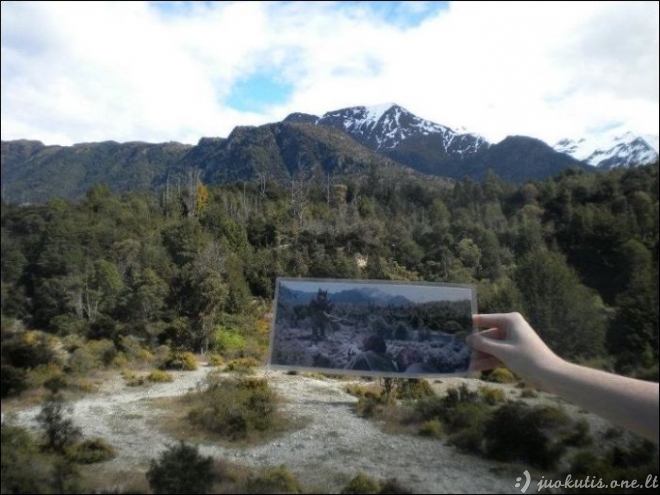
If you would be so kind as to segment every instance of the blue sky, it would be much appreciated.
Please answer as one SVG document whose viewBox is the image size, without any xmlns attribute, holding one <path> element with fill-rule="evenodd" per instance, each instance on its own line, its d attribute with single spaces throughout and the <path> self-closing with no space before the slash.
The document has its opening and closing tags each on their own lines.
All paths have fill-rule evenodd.
<svg viewBox="0 0 660 495">
<path fill-rule="evenodd" d="M 512 133 L 534 136 L 551 144 L 564 137 L 579 137 L 603 131 L 658 134 L 659 95 L 658 2 L 240 2 L 2 2 L 1 139 L 28 138 L 54 144 L 109 140 L 178 141 L 194 144 L 203 136 L 227 136 L 236 125 L 257 125 L 281 120 L 294 111 L 320 115 L 343 107 L 394 102 L 423 118 L 451 127 L 464 127 L 495 143 Z"/>
</svg>

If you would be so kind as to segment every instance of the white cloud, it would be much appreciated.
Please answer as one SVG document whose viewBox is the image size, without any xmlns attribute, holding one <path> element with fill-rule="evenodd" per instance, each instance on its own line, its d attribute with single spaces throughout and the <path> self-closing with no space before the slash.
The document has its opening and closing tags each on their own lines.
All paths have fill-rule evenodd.
<svg viewBox="0 0 660 495">
<path fill-rule="evenodd" d="M 464 125 L 495 142 L 509 134 L 527 134 L 552 142 L 564 136 L 578 136 L 617 121 L 625 131 L 658 134 L 658 2 L 457 2 L 445 10 L 428 11 L 426 19 L 417 25 L 390 24 L 384 16 L 372 15 L 365 3 L 303 2 L 254 2 L 173 4 L 163 7 L 141 2 L 71 3 L 2 2 L 2 139 L 28 138 L 63 144 L 104 139 L 195 142 L 202 136 L 227 135 L 234 126 L 276 121 L 295 111 L 320 114 L 340 107 L 394 101 L 425 118 L 449 126 Z M 233 85 L 256 73 L 271 73 L 292 86 L 289 99 L 256 113 L 241 112 L 226 106 Z"/>
</svg>

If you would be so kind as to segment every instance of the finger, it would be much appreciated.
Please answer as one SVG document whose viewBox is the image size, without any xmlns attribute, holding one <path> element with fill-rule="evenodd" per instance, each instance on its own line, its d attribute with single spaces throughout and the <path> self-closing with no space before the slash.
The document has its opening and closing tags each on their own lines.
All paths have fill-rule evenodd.
<svg viewBox="0 0 660 495">
<path fill-rule="evenodd" d="M 508 337 L 505 329 L 496 327 L 487 330 L 481 331 L 473 335 L 479 335 L 484 338 L 492 339 L 497 340 L 504 340 Z"/>
<path fill-rule="evenodd" d="M 477 352 L 473 357 L 470 364 L 469 371 L 483 371 L 488 370 L 499 367 L 504 366 L 502 362 L 498 359 L 493 356 L 488 355 L 483 353 Z"/>
<path fill-rule="evenodd" d="M 466 343 L 473 349 L 488 354 L 496 356 L 501 355 L 509 345 L 501 339 L 495 339 L 482 335 L 485 333 L 494 334 L 495 332 L 486 331 L 486 332 L 469 335 L 466 339 Z"/>
<path fill-rule="evenodd" d="M 511 314 L 473 314 L 473 323 L 475 327 L 480 328 L 486 328 L 495 327 L 506 328 L 510 324 L 511 320 Z"/>
</svg>

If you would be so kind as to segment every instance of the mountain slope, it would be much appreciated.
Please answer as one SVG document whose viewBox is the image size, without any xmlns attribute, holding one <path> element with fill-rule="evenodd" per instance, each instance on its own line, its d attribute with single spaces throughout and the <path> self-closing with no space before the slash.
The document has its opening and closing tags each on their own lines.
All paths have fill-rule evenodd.
<svg viewBox="0 0 660 495">
<path fill-rule="evenodd" d="M 509 136 L 499 143 L 492 146 L 483 152 L 465 160 L 453 173 L 461 172 L 474 178 L 483 179 L 488 169 L 492 169 L 503 180 L 514 182 L 522 182 L 532 179 L 541 179 L 558 174 L 566 168 L 578 168 L 588 172 L 594 169 L 569 156 L 558 152 L 540 140 L 524 136 Z"/>
<path fill-rule="evenodd" d="M 119 143 L 112 141 L 97 143 L 84 143 L 71 146 L 46 146 L 37 141 L 2 141 L 1 155 L 2 193 L 5 200 L 19 203 L 41 201 L 54 197 L 80 198 L 95 184 L 104 183 L 117 193 L 135 190 L 147 190 L 153 187 L 165 170 L 177 163 L 191 146 L 173 142 L 156 144 L 139 142 Z"/>
</svg>

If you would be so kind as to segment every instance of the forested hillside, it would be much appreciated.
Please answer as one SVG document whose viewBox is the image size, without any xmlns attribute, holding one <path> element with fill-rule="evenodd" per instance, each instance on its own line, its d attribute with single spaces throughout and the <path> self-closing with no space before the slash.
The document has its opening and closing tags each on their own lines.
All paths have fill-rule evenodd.
<svg viewBox="0 0 660 495">
<path fill-rule="evenodd" d="M 334 183 L 328 178 L 297 178 L 287 187 L 269 183 L 206 187 L 201 181 L 173 191 L 114 195 L 103 184 L 92 187 L 81 202 L 53 199 L 46 204 L 26 206 L 2 205 L 2 396 L 20 391 L 36 366 L 55 364 L 68 372 L 77 368 L 57 355 L 61 347 L 71 352 L 103 341 L 105 365 L 137 345 L 152 353 L 162 343 L 179 350 L 210 350 L 235 357 L 263 357 L 268 337 L 264 316 L 270 309 L 276 276 L 416 280 L 476 283 L 480 312 L 521 311 L 559 355 L 632 375 L 658 379 L 658 165 L 650 166 L 592 174 L 569 170 L 554 178 L 513 187 L 490 174 L 480 183 L 467 178 L 455 184 L 383 180 L 374 168 L 364 181 Z"/>
</svg>

